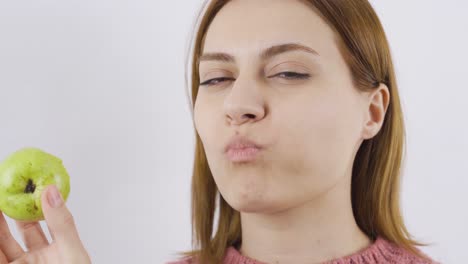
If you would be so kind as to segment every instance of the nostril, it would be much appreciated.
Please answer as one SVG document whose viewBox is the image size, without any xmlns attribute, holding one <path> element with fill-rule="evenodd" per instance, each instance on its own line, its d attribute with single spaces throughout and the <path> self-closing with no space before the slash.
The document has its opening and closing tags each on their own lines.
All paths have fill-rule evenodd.
<svg viewBox="0 0 468 264">
<path fill-rule="evenodd" d="M 249 118 L 253 118 L 254 120 L 255 116 L 254 114 L 245 114 L 245 116 Z"/>
</svg>

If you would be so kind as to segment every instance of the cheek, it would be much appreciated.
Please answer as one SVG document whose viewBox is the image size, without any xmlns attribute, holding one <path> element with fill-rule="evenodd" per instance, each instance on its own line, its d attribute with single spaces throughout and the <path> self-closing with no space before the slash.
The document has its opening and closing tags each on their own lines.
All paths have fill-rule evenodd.
<svg viewBox="0 0 468 264">
<path fill-rule="evenodd" d="M 213 104 L 206 98 L 200 96 L 197 100 L 194 106 L 194 124 L 198 134 L 202 142 L 203 147 L 205 152 L 208 164 L 216 180 L 218 174 L 219 168 L 222 164 L 222 151 L 223 135 L 220 131 L 220 120 L 212 114 L 218 112 Z"/>
<path fill-rule="evenodd" d="M 357 109 L 353 100 L 349 100 L 350 96 L 345 94 L 341 97 L 321 95 L 320 97 L 307 98 L 306 101 L 300 102 L 285 108 L 288 119 L 284 118 L 283 120 L 287 120 L 287 125 L 283 126 L 282 135 L 289 135 L 284 138 L 282 150 L 283 157 L 287 157 L 290 171 L 305 175 L 312 183 L 316 183 L 334 181 L 345 174 L 347 168 L 357 139 L 357 134 L 359 121 Z M 321 98 L 319 100 L 312 98 Z"/>
<path fill-rule="evenodd" d="M 210 113 L 210 107 L 207 101 L 203 97 L 199 96 L 196 101 L 194 107 L 194 122 L 195 128 L 202 141 L 205 148 L 207 148 L 211 143 L 207 140 L 212 138 L 213 128 L 212 129 L 213 124 L 209 117 Z"/>
<path fill-rule="evenodd" d="M 194 107 L 194 122 L 195 128 L 203 146 L 207 161 L 210 168 L 214 168 L 212 166 L 217 164 L 213 160 L 213 158 L 216 158 L 216 152 L 220 146 L 217 145 L 219 140 L 215 131 L 217 131 L 215 125 L 213 118 L 210 118 L 211 113 L 213 112 L 206 101 L 205 102 L 202 98 L 198 99 L 198 97 Z"/>
</svg>

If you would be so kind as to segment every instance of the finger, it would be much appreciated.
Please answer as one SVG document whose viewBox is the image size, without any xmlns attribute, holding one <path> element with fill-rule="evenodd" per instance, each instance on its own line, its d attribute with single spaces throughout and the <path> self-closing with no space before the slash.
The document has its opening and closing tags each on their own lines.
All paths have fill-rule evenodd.
<svg viewBox="0 0 468 264">
<path fill-rule="evenodd" d="M 49 185 L 44 191 L 41 198 L 42 200 L 42 206 L 45 218 L 50 231 L 58 245 L 60 247 L 64 246 L 69 249 L 79 249 L 83 248 L 74 220 L 72 215 L 65 205 L 63 200 L 55 185 Z"/>
<path fill-rule="evenodd" d="M 0 264 L 8 264 L 8 261 L 6 257 L 0 249 Z"/>
<path fill-rule="evenodd" d="M 11 234 L 7 223 L 2 212 L 0 212 L 0 249 L 6 257 L 8 261 L 11 261 L 21 256 L 24 252 L 20 245 L 18 243 L 13 237 Z"/>
<path fill-rule="evenodd" d="M 44 255 L 44 251 L 40 250 L 33 253 L 29 253 L 25 254 L 20 258 L 12 262 L 9 263 L 11 264 L 45 264 L 51 262 L 46 260 L 47 259 Z"/>
<path fill-rule="evenodd" d="M 23 239 L 26 248 L 30 251 L 42 248 L 49 244 L 47 239 L 38 221 L 31 222 L 16 221 L 17 228 Z"/>
</svg>

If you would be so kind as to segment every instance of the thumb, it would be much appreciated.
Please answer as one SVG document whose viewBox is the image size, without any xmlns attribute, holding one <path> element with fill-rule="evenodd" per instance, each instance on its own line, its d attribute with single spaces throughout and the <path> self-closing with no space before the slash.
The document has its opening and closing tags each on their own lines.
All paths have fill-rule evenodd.
<svg viewBox="0 0 468 264">
<path fill-rule="evenodd" d="M 76 248 L 81 247 L 81 243 L 75 224 L 74 219 L 70 211 L 68 210 L 60 193 L 55 185 L 48 185 L 42 193 L 41 199 L 42 207 L 45 219 L 52 237 L 57 243 L 59 247 L 65 246 L 66 247 Z"/>
</svg>

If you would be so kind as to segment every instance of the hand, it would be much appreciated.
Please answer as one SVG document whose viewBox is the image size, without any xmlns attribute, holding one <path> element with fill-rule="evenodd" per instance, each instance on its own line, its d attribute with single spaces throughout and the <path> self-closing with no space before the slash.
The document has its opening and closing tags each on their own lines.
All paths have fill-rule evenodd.
<svg viewBox="0 0 468 264">
<path fill-rule="evenodd" d="M 14 264 L 90 264 L 91 260 L 82 243 L 75 225 L 73 217 L 65 205 L 60 194 L 55 186 L 49 185 L 43 192 L 41 198 L 43 213 L 53 242 L 49 243 L 39 223 L 40 222 L 25 222 L 15 221 L 27 249 L 26 253 L 23 249 L 12 236 L 9 229 L 2 212 L 0 212 L 0 264 L 5 264 L 9 263 Z M 53 195 L 58 193 L 58 197 Z"/>
</svg>

